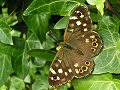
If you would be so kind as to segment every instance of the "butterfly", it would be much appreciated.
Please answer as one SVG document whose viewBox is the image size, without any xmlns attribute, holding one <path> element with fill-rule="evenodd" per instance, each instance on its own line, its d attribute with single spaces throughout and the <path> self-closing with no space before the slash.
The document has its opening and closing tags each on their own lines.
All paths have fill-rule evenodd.
<svg viewBox="0 0 120 90">
<path fill-rule="evenodd" d="M 66 29 L 64 35 L 64 42 L 61 42 L 60 44 L 61 48 L 58 51 L 50 67 L 49 76 L 48 75 L 49 84 L 53 87 L 57 87 L 62 85 L 66 83 L 71 81 L 74 77 L 84 77 L 88 75 L 92 72 L 94 67 L 94 63 L 92 59 L 92 57 L 96 56 L 101 50 L 103 46 L 103 44 L 102 40 L 98 34 L 98 33 L 92 30 L 93 25 L 92 21 L 90 17 L 90 13 L 87 8 L 81 5 L 80 5 L 73 11 L 69 18 L 69 21 Z"/>
</svg>

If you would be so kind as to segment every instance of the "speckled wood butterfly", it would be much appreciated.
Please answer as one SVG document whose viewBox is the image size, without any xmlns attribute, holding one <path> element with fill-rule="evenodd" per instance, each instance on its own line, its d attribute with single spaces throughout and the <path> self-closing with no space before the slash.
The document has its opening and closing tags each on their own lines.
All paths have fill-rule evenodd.
<svg viewBox="0 0 120 90">
<path fill-rule="evenodd" d="M 93 57 L 99 53 L 103 45 L 102 41 L 100 37 L 97 32 L 93 31 L 92 30 L 92 25 L 93 27 L 92 21 L 90 17 L 90 13 L 87 8 L 81 5 L 75 9 L 71 15 L 69 19 L 69 22 L 64 34 L 64 42 L 60 43 L 61 47 L 59 51 L 57 53 L 50 67 L 49 78 L 48 76 L 49 83 L 51 86 L 56 87 L 60 86 L 72 80 L 74 76 L 75 77 L 83 77 L 89 75 L 93 69 L 94 65 L 92 58 Z"/>
</svg>

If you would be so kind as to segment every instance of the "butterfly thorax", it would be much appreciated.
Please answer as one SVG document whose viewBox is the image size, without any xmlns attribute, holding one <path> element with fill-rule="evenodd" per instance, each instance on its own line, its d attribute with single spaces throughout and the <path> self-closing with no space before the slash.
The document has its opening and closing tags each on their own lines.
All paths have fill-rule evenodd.
<svg viewBox="0 0 120 90">
<path fill-rule="evenodd" d="M 68 42 L 60 42 L 59 44 L 61 47 L 62 48 L 65 50 L 73 50 L 80 54 L 81 55 L 83 55 L 82 51 L 78 49 Z"/>
<path fill-rule="evenodd" d="M 74 49 L 74 45 L 73 47 L 70 43 L 66 42 L 60 42 L 59 45 L 63 48 L 64 47 L 65 48 L 69 48 L 67 49 L 73 50 Z"/>
</svg>

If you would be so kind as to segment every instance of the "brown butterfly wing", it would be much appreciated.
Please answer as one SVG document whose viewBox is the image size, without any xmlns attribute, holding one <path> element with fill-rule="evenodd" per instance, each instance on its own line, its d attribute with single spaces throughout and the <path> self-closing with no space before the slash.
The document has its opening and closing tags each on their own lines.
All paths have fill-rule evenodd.
<svg viewBox="0 0 120 90">
<path fill-rule="evenodd" d="M 103 45 L 102 41 L 99 35 L 94 31 L 92 31 L 92 25 L 93 27 L 92 23 L 89 13 L 88 9 L 82 6 L 80 6 L 76 8 L 73 12 L 69 19 L 69 21 L 66 31 L 65 29 L 64 40 L 68 43 L 69 43 L 74 47 L 77 49 L 81 50 L 82 53 L 87 56 L 92 57 L 98 54 L 100 51 Z M 94 38 L 91 37 L 93 36 Z"/>
<path fill-rule="evenodd" d="M 92 31 L 92 23 L 89 13 L 90 15 L 90 13 L 87 8 L 83 7 L 84 6 L 80 6 L 76 8 L 73 12 L 69 19 L 68 25 L 65 31 L 64 36 L 64 41 L 67 41 L 76 37 L 78 34 L 81 35 L 84 33 L 91 31 Z"/>
<path fill-rule="evenodd" d="M 94 64 L 92 60 L 89 58 L 79 54 L 79 53 L 72 49 L 70 49 L 65 47 L 60 51 L 58 52 L 55 58 L 53 64 L 52 62 L 49 74 L 49 84 L 54 87 L 57 87 L 62 85 L 72 80 L 73 77 L 81 77 L 89 75 L 93 69 Z"/>
<path fill-rule="evenodd" d="M 67 63 L 69 63 L 69 69 L 71 69 L 74 76 L 72 77 L 83 77 L 89 75 L 93 69 L 94 64 L 91 58 L 85 56 L 80 54 L 79 52 L 73 49 L 65 48 L 64 48 L 66 52 L 65 53 L 64 58 L 67 59 Z"/>
<path fill-rule="evenodd" d="M 62 85 L 71 80 L 73 77 L 74 76 L 73 73 L 69 73 L 68 70 L 68 69 L 70 66 L 71 65 L 67 62 L 67 58 L 65 57 L 65 53 L 63 49 L 61 49 L 57 52 L 56 56 L 53 61 L 50 67 L 49 75 L 48 80 L 49 80 L 49 84 L 53 87 L 57 87 Z"/>
<path fill-rule="evenodd" d="M 102 40 L 98 34 L 99 33 L 97 33 L 93 31 L 92 31 L 90 32 L 89 32 L 85 34 L 82 36 L 80 35 L 76 37 L 76 38 L 69 41 L 70 44 L 80 50 L 81 50 L 81 51 L 84 55 L 84 56 L 88 57 L 92 57 L 98 54 L 102 48 L 103 47 L 103 43 Z"/>
</svg>

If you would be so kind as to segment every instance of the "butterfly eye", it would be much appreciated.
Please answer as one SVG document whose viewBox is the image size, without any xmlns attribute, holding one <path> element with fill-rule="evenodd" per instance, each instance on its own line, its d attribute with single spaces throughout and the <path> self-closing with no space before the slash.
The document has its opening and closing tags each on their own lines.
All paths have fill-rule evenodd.
<svg viewBox="0 0 120 90">
<path fill-rule="evenodd" d="M 96 46 L 96 43 L 91 44 L 94 46 Z"/>
<path fill-rule="evenodd" d="M 81 73 L 83 73 L 83 70 L 81 69 L 78 71 Z"/>
<path fill-rule="evenodd" d="M 57 78 L 57 76 L 53 76 L 53 79 L 56 80 Z"/>
<path fill-rule="evenodd" d="M 80 68 L 84 71 L 87 71 L 88 67 L 84 66 L 83 66 Z"/>
<path fill-rule="evenodd" d="M 98 43 L 93 42 L 92 45 L 93 47 L 97 47 L 98 45 Z"/>
<path fill-rule="evenodd" d="M 85 63 L 88 67 L 90 64 L 90 62 L 86 61 Z"/>
<path fill-rule="evenodd" d="M 79 11 L 76 11 L 77 15 L 80 16 L 83 14 Z"/>
<path fill-rule="evenodd" d="M 95 52 L 95 49 L 93 48 L 91 48 L 92 52 Z"/>
</svg>

